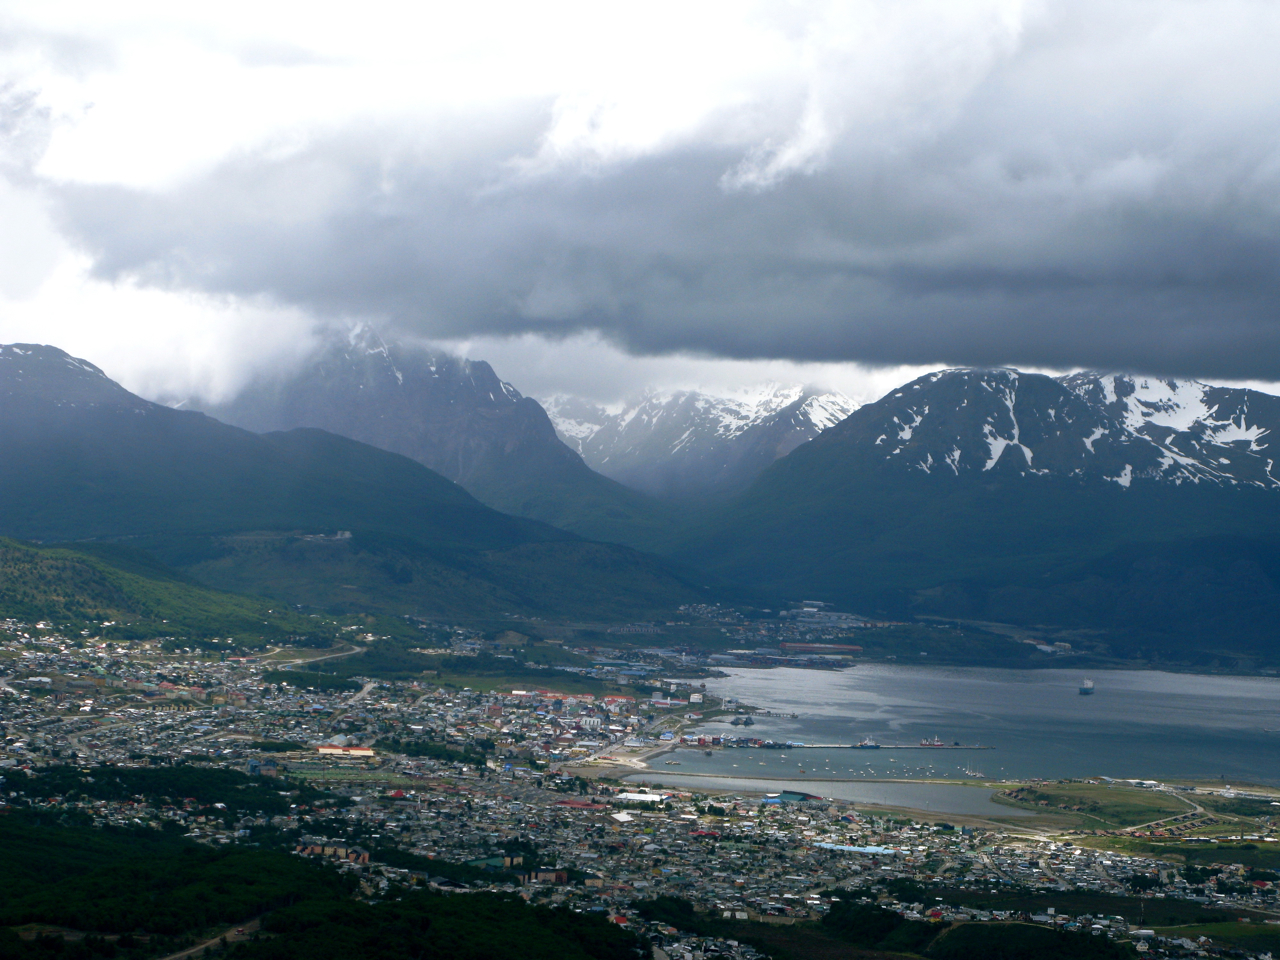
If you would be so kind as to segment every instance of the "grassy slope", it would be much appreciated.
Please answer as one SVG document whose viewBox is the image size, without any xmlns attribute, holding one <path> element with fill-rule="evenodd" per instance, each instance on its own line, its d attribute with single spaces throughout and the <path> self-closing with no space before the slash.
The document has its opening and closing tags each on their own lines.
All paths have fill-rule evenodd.
<svg viewBox="0 0 1280 960">
<path fill-rule="evenodd" d="M 59 540 L 169 534 L 210 534 L 259 529 L 329 531 L 340 529 L 380 530 L 457 549 L 490 549 L 528 542 L 572 539 L 570 535 L 539 524 L 507 516 L 485 507 L 456 485 L 408 459 L 314 429 L 258 436 L 199 415 L 150 406 L 143 413 L 106 408 L 14 407 L 0 432 L 10 456 L 0 463 L 0 481 L 7 494 L 0 508 L 0 530 L 26 539 Z"/>
<path fill-rule="evenodd" d="M 263 928 L 272 936 L 237 944 L 226 956 L 247 960 L 337 960 L 347 957 L 436 960 L 623 960 L 636 956 L 634 938 L 604 918 L 531 907 L 519 899 L 478 893 L 464 898 L 413 894 L 400 901 L 373 905 L 350 899 L 355 882 L 327 866 L 280 852 L 232 847 L 214 850 L 159 831 L 102 830 L 66 824 L 67 814 L 44 815 L 17 811 L 0 818 L 0 922 L 4 927 L 39 924 L 86 932 L 130 935 L 130 940 L 110 943 L 88 937 L 69 951 L 62 942 L 23 942 L 11 930 L 0 928 L 0 953 L 14 960 L 39 960 L 68 955 L 86 960 L 146 960 L 193 944 L 197 938 L 264 913 Z M 131 935 L 146 931 L 142 944 Z"/>
<path fill-rule="evenodd" d="M 1159 935 L 1172 938 L 1188 938 L 1192 940 L 1205 936 L 1213 941 L 1215 947 L 1233 947 L 1255 953 L 1280 951 L 1280 931 L 1273 926 L 1254 923 L 1225 922 L 1221 923 L 1155 928 Z"/>
<path fill-rule="evenodd" d="M 267 600 L 210 590 L 158 564 L 146 554 L 117 547 L 94 547 L 91 552 L 67 548 L 37 547 L 0 538 L 0 616 L 32 623 L 46 619 L 60 626 L 91 626 L 98 632 L 97 625 L 110 620 L 118 624 L 108 634 L 140 636 L 168 636 L 198 638 L 235 636 L 243 646 L 307 633 L 315 628 L 308 619 L 274 607 Z"/>
</svg>

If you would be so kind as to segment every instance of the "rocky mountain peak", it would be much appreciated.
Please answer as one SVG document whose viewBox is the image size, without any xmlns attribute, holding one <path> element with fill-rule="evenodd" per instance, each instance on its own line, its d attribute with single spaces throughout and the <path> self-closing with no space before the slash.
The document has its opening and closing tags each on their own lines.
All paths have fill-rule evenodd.
<svg viewBox="0 0 1280 960">
<path fill-rule="evenodd" d="M 102 370 L 87 361 L 74 357 L 57 347 L 36 344 L 17 343 L 0 345 L 0 394 L 14 400 L 21 399 L 46 401 L 62 404 L 77 404 L 114 405 L 144 409 L 150 405 L 110 380 Z"/>
<path fill-rule="evenodd" d="M 561 439 L 578 451 L 592 468 L 627 485 L 653 494 L 682 497 L 697 496 L 744 487 L 770 464 L 847 416 L 857 405 L 839 393 L 823 392 L 798 384 L 768 382 L 752 388 L 718 395 L 696 390 L 649 391 L 626 402 L 607 407 L 572 396 L 554 396 L 543 402 Z"/>
<path fill-rule="evenodd" d="M 561 442 L 542 407 L 499 377 L 488 363 L 439 353 L 413 343 L 384 338 L 375 328 L 361 324 L 332 335 L 312 360 L 287 378 L 257 382 L 229 403 L 205 409 L 222 421 L 259 432 L 316 427 L 409 457 L 460 484 L 480 500 L 500 510 L 552 523 L 603 539 L 622 539 L 635 515 L 648 509 L 633 493 L 592 472 L 578 455 Z"/>
</svg>

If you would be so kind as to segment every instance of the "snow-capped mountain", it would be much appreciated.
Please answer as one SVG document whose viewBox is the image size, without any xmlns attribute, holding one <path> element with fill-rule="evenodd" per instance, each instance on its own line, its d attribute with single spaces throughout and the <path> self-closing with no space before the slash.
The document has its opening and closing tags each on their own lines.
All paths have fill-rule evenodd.
<svg viewBox="0 0 1280 960">
<path fill-rule="evenodd" d="M 899 619 L 917 614 L 1085 630 L 1133 650 L 1267 649 L 1280 655 L 1274 623 L 1280 609 L 1280 443 L 1280 399 L 1257 391 L 1130 376 L 1088 373 L 1059 378 L 1010 370 L 953 369 L 930 373 L 863 407 L 778 461 L 702 526 L 690 527 L 680 558 L 782 597 L 814 597 Z"/>
<path fill-rule="evenodd" d="M 595 538 L 625 541 L 631 520 L 650 523 L 649 507 L 639 496 L 589 469 L 579 455 L 561 443 L 541 406 L 498 377 L 488 363 L 435 353 L 414 345 L 384 340 L 374 328 L 361 324 L 344 333 L 335 332 L 310 362 L 288 379 L 258 381 L 229 403 L 203 409 L 219 420 L 258 432 L 315 427 L 410 457 L 463 486 L 484 503 L 506 512 L 549 522 Z"/>
<path fill-rule="evenodd" d="M 1280 398 L 1250 390 L 1209 386 L 1198 382 L 1084 373 L 1058 379 L 1006 369 L 984 370 L 953 369 L 932 373 L 904 386 L 861 410 L 828 438 L 828 442 L 855 443 L 869 463 L 879 462 L 905 470 L 965 476 L 991 473 L 1107 479 L 1127 488 L 1134 482 L 1202 483 L 1280 487 L 1270 443 L 1272 431 L 1280 428 Z"/>
<path fill-rule="evenodd" d="M 717 397 L 697 391 L 651 392 L 634 401 L 608 408 L 572 396 L 554 396 L 543 402 L 559 436 L 597 471 L 631 487 L 658 495 L 687 497 L 744 487 L 770 464 L 849 415 L 858 405 L 838 393 L 820 393 L 802 386 L 768 383 L 755 390 Z"/>
<path fill-rule="evenodd" d="M 1146 475 L 1179 483 L 1187 481 L 1253 485 L 1271 488 L 1280 485 L 1274 466 L 1280 427 L 1280 398 L 1255 390 L 1214 386 L 1195 381 L 1084 373 L 1063 378 L 1062 382 L 1097 408 L 1103 410 L 1133 436 L 1144 438 L 1160 450 L 1159 466 Z"/>
</svg>

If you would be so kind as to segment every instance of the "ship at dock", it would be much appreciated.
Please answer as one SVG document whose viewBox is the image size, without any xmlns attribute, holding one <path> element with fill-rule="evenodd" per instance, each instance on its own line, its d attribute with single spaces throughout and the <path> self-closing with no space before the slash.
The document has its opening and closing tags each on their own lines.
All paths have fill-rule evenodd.
<svg viewBox="0 0 1280 960">
<path fill-rule="evenodd" d="M 853 746 L 857 749 L 880 749 L 881 745 L 876 742 L 869 736 L 868 736 Z"/>
<path fill-rule="evenodd" d="M 1092 695 L 1095 690 L 1094 680 L 1086 678 L 1081 683 L 1079 687 L 1079 694 L 1083 696 Z"/>
</svg>

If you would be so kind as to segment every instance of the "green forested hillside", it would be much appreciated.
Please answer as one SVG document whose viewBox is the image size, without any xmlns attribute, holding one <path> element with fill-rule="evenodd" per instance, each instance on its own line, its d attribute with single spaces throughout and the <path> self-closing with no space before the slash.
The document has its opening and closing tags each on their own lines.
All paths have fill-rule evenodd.
<svg viewBox="0 0 1280 960">
<path fill-rule="evenodd" d="M 102 635 L 124 639 L 169 636 L 194 640 L 234 637 L 239 646 L 255 646 L 266 641 L 315 634 L 315 622 L 262 599 L 236 595 L 209 589 L 158 563 L 143 552 L 111 545 L 95 545 L 85 550 L 57 547 L 38 547 L 0 538 L 0 618 L 12 618 L 31 623 L 47 620 L 62 628 L 88 628 Z"/>
<path fill-rule="evenodd" d="M 620 546 L 590 543 L 557 528 L 496 512 L 455 484 L 411 459 L 312 428 L 260 435 L 219 423 L 201 414 L 170 409 L 133 397 L 90 366 L 50 347 L 31 347 L 0 371 L 0 443 L 7 453 L 0 463 L 0 535 L 39 541 L 113 541 L 148 548 L 164 562 L 221 589 L 320 607 L 430 614 L 526 613 L 633 617 L 654 615 L 707 594 L 667 561 Z"/>
<path fill-rule="evenodd" d="M 1270 490 L 1169 484 L 1127 489 L 1115 483 L 992 473 L 975 478 L 889 472 L 867 461 L 864 449 L 824 435 L 771 467 L 749 491 L 722 506 L 714 517 L 689 530 L 680 555 L 725 577 L 752 584 L 779 600 L 822 599 L 853 610 L 900 619 L 916 614 L 1103 631 L 1118 652 L 1159 651 L 1181 655 L 1205 647 L 1240 655 L 1278 649 L 1275 626 L 1280 616 L 1280 499 Z"/>
<path fill-rule="evenodd" d="M 257 594 L 338 614 L 370 611 L 430 617 L 491 617 L 513 612 L 542 616 L 566 616 L 593 619 L 653 619 L 681 603 L 695 602 L 709 594 L 697 578 L 672 563 L 625 547 L 574 540 L 524 543 L 501 549 L 474 551 L 445 549 L 385 533 L 356 531 L 349 539 L 317 538 L 290 533 L 258 532 L 207 538 L 148 538 L 138 542 L 203 582 L 224 590 Z"/>
<path fill-rule="evenodd" d="M 351 899 L 358 881 L 329 867 L 282 852 L 236 846 L 214 849 L 182 839 L 180 830 L 101 830 L 78 824 L 73 814 L 10 810 L 0 817 L 0 955 L 9 960 L 148 960 L 181 950 L 258 916 L 270 938 L 234 944 L 222 956 L 244 960 L 282 960 L 350 957 L 473 960 L 627 960 L 635 955 L 636 937 L 599 917 L 527 905 L 520 897 L 476 893 L 466 896 L 409 894 L 399 900 L 373 905 Z M 59 936 L 23 940 L 12 928 L 32 924 L 58 927 L 90 936 L 68 941 Z"/>
</svg>

